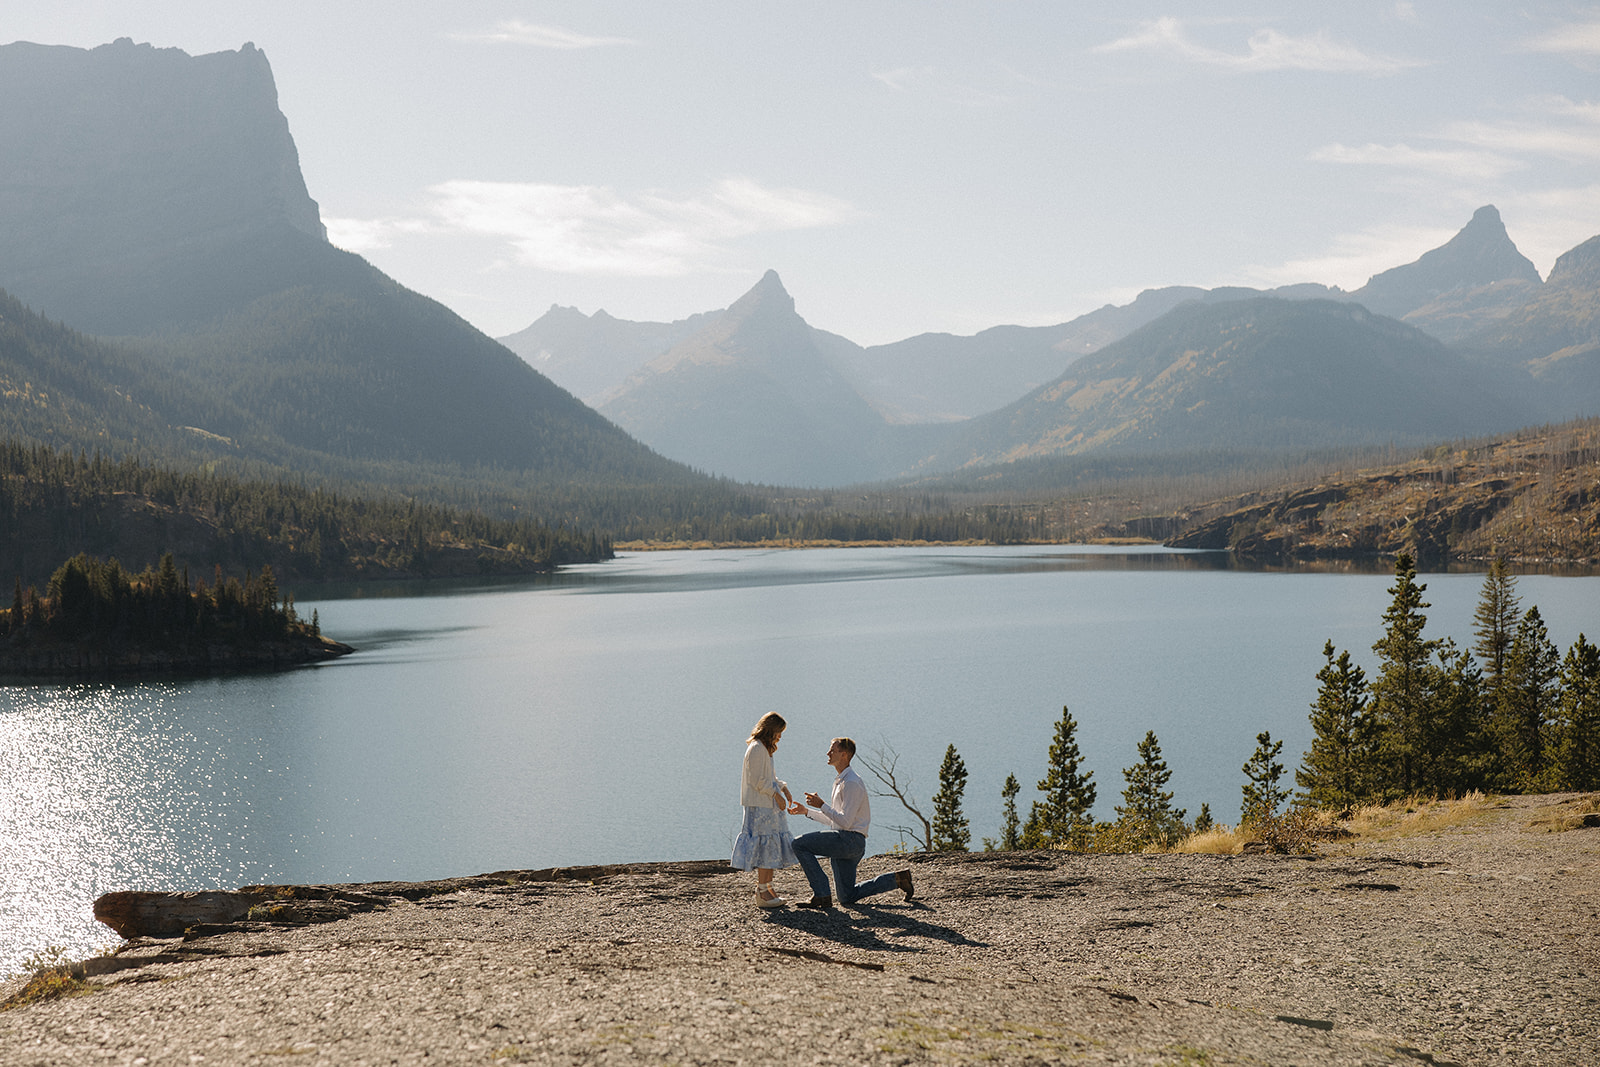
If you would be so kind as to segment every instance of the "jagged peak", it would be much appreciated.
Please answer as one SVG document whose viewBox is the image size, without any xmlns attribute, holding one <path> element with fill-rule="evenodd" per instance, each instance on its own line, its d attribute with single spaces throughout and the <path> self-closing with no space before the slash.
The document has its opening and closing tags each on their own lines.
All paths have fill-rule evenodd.
<svg viewBox="0 0 1600 1067">
<path fill-rule="evenodd" d="M 795 304 L 792 296 L 788 294 L 775 270 L 769 269 L 754 286 L 728 308 L 728 314 L 735 318 L 745 318 L 760 313 L 795 313 Z"/>
<path fill-rule="evenodd" d="M 1556 261 L 1548 278 L 1549 284 L 1572 285 L 1589 285 L 1600 286 L 1600 234 L 1585 241 L 1562 255 Z"/>
</svg>

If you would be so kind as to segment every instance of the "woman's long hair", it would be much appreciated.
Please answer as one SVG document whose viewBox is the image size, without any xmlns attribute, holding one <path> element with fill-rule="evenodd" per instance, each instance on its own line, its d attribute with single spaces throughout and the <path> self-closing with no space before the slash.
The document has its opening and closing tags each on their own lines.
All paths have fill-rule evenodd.
<svg viewBox="0 0 1600 1067">
<path fill-rule="evenodd" d="M 786 720 L 776 712 L 768 712 L 762 716 L 749 736 L 749 741 L 759 741 L 771 754 L 775 749 L 777 737 L 786 727 Z"/>
</svg>

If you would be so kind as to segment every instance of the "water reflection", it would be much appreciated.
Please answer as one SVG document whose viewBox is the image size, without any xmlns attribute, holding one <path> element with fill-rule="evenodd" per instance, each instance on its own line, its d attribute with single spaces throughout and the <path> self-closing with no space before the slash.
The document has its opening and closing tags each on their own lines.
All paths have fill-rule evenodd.
<svg viewBox="0 0 1600 1067">
<path fill-rule="evenodd" d="M 808 789 L 826 784 L 826 739 L 838 732 L 894 742 L 921 795 L 931 795 L 946 744 L 956 743 L 972 775 L 965 805 L 976 837 L 996 831 L 1003 777 L 1036 782 L 1061 704 L 1071 704 L 1100 794 L 1096 815 L 1109 818 L 1144 730 L 1158 732 L 1181 807 L 1207 802 L 1224 822 L 1239 803 L 1239 770 L 1263 728 L 1285 741 L 1285 764 L 1302 752 L 1323 642 L 1330 638 L 1366 665 L 1387 601 L 1388 571 L 1303 570 L 1287 575 L 1240 567 L 1225 555 L 1143 548 L 1061 547 L 644 552 L 539 578 L 294 590 L 302 612 L 319 611 L 324 631 L 359 648 L 356 656 L 284 674 L 160 684 L 0 686 L 0 974 L 49 944 L 84 956 L 112 939 L 89 915 L 93 898 L 112 889 L 224 889 L 254 882 L 333 882 L 442 877 L 508 868 L 725 856 L 736 822 L 737 767 L 745 733 L 761 710 L 791 716 L 779 773 Z M 1595 579 L 1524 578 L 1523 605 L 1538 604 L 1561 648 L 1594 625 Z M 1430 632 L 1469 643 L 1478 576 L 1427 574 Z M 869 848 L 891 848 L 895 835 L 875 828 Z"/>
<path fill-rule="evenodd" d="M 193 888 L 195 877 L 214 883 L 237 876 L 240 835 L 248 823 L 248 800 L 237 788 L 215 730 L 175 715 L 175 689 L 169 685 L 6 687 L 0 694 L 0 974 L 11 970 L 22 957 L 55 944 L 80 953 L 117 940 L 86 913 L 85 902 L 133 880 L 157 888 Z"/>
</svg>

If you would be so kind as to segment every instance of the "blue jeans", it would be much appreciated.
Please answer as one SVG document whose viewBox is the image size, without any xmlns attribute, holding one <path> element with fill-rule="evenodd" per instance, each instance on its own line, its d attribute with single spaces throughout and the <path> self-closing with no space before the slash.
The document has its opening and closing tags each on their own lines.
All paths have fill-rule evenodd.
<svg viewBox="0 0 1600 1067">
<path fill-rule="evenodd" d="M 897 888 L 896 874 L 892 871 L 860 884 L 855 881 L 858 864 L 865 852 L 866 837 L 862 834 L 848 831 L 818 831 L 805 834 L 794 841 L 795 855 L 805 874 L 814 896 L 836 896 L 841 903 L 850 904 L 862 898 Z M 830 861 L 838 893 L 831 893 L 827 876 L 822 869 L 818 856 L 826 856 Z"/>
</svg>

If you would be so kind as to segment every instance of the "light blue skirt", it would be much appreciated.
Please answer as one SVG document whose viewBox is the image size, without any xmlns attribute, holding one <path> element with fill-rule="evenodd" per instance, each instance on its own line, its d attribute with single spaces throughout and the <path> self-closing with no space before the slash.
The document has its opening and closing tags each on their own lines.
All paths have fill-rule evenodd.
<svg viewBox="0 0 1600 1067">
<path fill-rule="evenodd" d="M 795 865 L 797 860 L 793 845 L 793 837 L 788 827 L 785 811 L 774 807 L 744 807 L 742 826 L 733 846 L 731 864 L 735 868 L 748 871 L 758 868 L 776 869 Z"/>
</svg>

